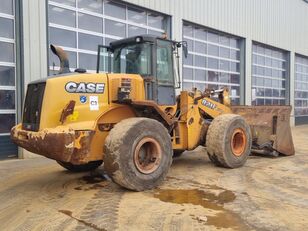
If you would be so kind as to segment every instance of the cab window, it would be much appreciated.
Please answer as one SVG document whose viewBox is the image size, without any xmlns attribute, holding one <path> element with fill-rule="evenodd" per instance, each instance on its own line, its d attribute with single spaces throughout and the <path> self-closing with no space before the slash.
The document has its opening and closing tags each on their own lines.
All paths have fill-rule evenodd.
<svg viewBox="0 0 308 231">
<path fill-rule="evenodd" d="M 143 76 L 147 76 L 152 75 L 151 64 L 151 45 L 147 43 L 143 43 L 141 44 L 136 44 L 120 47 L 115 49 L 114 52 L 114 70 L 113 68 L 114 73 L 139 74 Z"/>
<path fill-rule="evenodd" d="M 172 60 L 172 47 L 171 42 L 162 40 L 157 40 L 157 76 L 158 84 L 163 85 L 167 85 L 167 86 L 171 85 L 173 86 L 174 85 Z"/>
</svg>

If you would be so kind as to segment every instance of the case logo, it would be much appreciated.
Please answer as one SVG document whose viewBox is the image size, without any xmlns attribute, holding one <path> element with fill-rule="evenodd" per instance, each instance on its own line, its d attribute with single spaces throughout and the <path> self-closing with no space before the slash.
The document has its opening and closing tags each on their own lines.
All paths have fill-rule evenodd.
<svg viewBox="0 0 308 231">
<path fill-rule="evenodd" d="M 201 102 L 201 104 L 211 109 L 215 109 L 216 107 L 216 105 L 210 102 L 205 99 L 204 98 Z"/>
<path fill-rule="evenodd" d="M 104 92 L 105 84 L 103 83 L 86 83 L 82 82 L 80 83 L 72 82 L 68 82 L 65 86 L 65 90 L 70 93 L 92 93 L 103 94 Z"/>
</svg>

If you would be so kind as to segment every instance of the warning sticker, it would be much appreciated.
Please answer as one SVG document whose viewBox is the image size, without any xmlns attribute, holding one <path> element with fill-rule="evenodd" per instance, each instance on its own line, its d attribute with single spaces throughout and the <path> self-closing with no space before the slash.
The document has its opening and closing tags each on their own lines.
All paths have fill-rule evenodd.
<svg viewBox="0 0 308 231">
<path fill-rule="evenodd" d="M 99 107 L 98 96 L 90 96 L 89 99 L 90 109 L 91 111 L 95 111 L 99 110 Z"/>
</svg>

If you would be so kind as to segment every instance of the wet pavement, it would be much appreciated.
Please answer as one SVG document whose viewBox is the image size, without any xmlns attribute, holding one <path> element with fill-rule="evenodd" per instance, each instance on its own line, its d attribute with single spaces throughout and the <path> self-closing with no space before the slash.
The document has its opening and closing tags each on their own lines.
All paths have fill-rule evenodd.
<svg viewBox="0 0 308 231">
<path fill-rule="evenodd" d="M 291 157 L 269 158 L 251 156 L 244 167 L 231 170 L 213 166 L 201 146 L 193 152 L 185 152 L 180 158 L 174 159 L 173 164 L 166 180 L 159 188 L 144 192 L 132 192 L 121 188 L 111 182 L 104 172 L 103 166 L 94 172 L 80 173 L 70 173 L 65 170 L 54 161 L 43 158 L 20 160 L 10 160 L 0 162 L 0 230 L 141 230 L 290 230 L 306 230 L 308 225 L 308 126 L 300 126 L 292 129 L 296 151 L 296 155 Z"/>
</svg>

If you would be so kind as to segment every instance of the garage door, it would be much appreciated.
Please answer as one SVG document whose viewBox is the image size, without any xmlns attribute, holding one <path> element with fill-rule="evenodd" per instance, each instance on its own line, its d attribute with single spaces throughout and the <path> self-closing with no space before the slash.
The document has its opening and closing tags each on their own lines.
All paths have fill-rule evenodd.
<svg viewBox="0 0 308 231">
<path fill-rule="evenodd" d="M 303 124 L 308 124 L 308 58 L 303 56 L 297 55 L 296 54 L 295 63 L 295 121 L 296 125 Z"/>
<path fill-rule="evenodd" d="M 15 50 L 15 31 L 14 0 L 2 0 L 0 6 L 0 65 L 0 159 L 17 156 L 17 148 L 10 140 L 9 136 L 11 127 L 15 125 L 16 119 L 16 99 L 15 95 L 16 89 L 16 73 Z"/>
<path fill-rule="evenodd" d="M 161 36 L 165 30 L 170 36 L 170 16 L 162 14 L 138 7 L 126 4 L 122 2 L 102 0 L 98 1 L 94 0 L 48 0 L 49 39 L 49 43 L 61 46 L 69 54 L 70 67 L 74 68 L 78 67 L 87 69 L 90 73 L 96 71 L 98 45 L 109 45 L 110 42 L 126 37 L 144 34 L 152 34 Z M 50 74 L 57 73 L 59 62 L 56 56 L 49 50 L 49 56 Z"/>
</svg>

